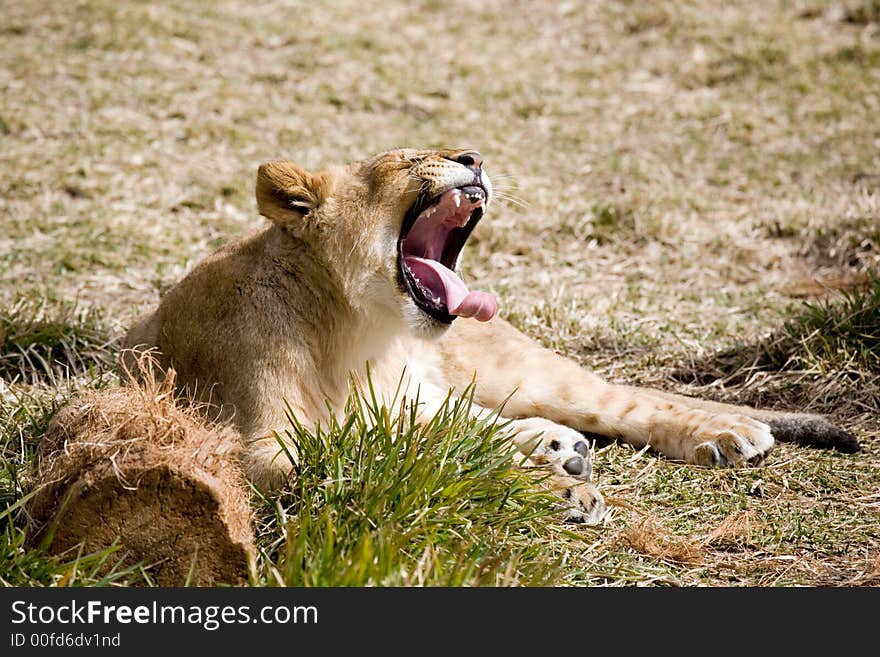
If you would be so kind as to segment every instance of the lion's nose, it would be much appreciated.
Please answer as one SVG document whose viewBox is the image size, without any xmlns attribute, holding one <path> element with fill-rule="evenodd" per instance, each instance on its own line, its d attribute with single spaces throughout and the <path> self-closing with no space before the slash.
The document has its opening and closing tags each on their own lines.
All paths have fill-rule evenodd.
<svg viewBox="0 0 880 657">
<path fill-rule="evenodd" d="M 483 159 L 480 153 L 475 151 L 469 151 L 458 154 L 455 158 L 455 161 L 467 167 L 475 169 L 481 168 L 483 161 Z"/>
</svg>

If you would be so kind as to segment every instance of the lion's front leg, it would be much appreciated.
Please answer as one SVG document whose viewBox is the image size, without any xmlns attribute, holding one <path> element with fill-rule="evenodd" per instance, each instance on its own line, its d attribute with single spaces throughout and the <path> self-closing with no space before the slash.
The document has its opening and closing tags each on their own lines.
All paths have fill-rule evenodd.
<svg viewBox="0 0 880 657">
<path fill-rule="evenodd" d="M 277 433 L 253 440 L 247 442 L 241 456 L 241 464 L 244 474 L 260 491 L 273 491 L 282 487 L 288 480 L 293 470 L 296 454 L 294 445 Z"/>
<path fill-rule="evenodd" d="M 564 519 L 569 522 L 588 524 L 592 525 L 600 523 L 606 512 L 606 505 L 603 497 L 596 486 L 590 482 L 581 481 L 575 478 L 553 475 L 544 482 L 544 486 L 560 498 L 564 507 Z"/>
<path fill-rule="evenodd" d="M 540 418 L 582 432 L 594 434 L 640 447 L 648 445 L 665 456 L 690 463 L 713 466 L 760 464 L 772 448 L 774 440 L 769 426 L 748 416 L 735 407 L 701 406 L 698 401 L 657 394 L 653 391 L 609 383 L 573 362 L 540 346 L 503 321 L 497 319 L 487 325 L 458 322 L 441 344 L 445 357 L 445 374 L 452 384 L 462 385 L 476 376 L 476 399 L 487 407 L 504 403 L 504 414 L 509 417 Z M 572 450 L 578 442 L 572 435 L 567 445 Z M 543 443 L 542 448 L 552 455 L 551 445 Z"/>
<path fill-rule="evenodd" d="M 770 426 L 741 414 L 714 412 L 660 399 L 649 394 L 641 393 L 631 388 L 603 383 L 598 384 L 593 380 L 591 390 L 573 404 L 559 403 L 556 408 L 565 424 L 583 432 L 593 433 L 622 441 L 637 447 L 647 446 L 668 457 L 694 464 L 719 467 L 761 464 L 773 448 L 774 440 Z"/>
<path fill-rule="evenodd" d="M 585 481 L 590 481 L 592 472 L 590 449 L 581 433 L 570 428 L 538 417 L 518 420 L 514 420 L 511 424 L 512 439 L 518 450 L 527 456 L 534 465 L 549 467 L 556 476 L 563 477 L 570 477 Z"/>
</svg>

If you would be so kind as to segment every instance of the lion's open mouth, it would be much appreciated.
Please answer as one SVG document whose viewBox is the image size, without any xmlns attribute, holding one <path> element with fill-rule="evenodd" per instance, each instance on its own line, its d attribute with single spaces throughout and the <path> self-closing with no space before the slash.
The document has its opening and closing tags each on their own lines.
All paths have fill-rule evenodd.
<svg viewBox="0 0 880 657">
<path fill-rule="evenodd" d="M 480 184 L 450 189 L 434 197 L 421 196 L 407 213 L 398 243 L 398 268 L 402 286 L 411 296 L 419 308 L 438 321 L 450 324 L 456 316 L 476 318 L 481 321 L 489 321 L 497 312 L 497 303 L 492 295 L 482 291 L 470 291 L 454 270 L 460 253 L 469 235 L 482 216 L 487 192 Z"/>
</svg>

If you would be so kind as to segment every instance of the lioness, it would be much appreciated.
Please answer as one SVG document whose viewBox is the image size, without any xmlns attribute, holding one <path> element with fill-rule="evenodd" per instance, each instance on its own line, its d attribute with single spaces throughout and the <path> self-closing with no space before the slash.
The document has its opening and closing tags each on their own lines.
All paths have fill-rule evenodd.
<svg viewBox="0 0 880 657">
<path fill-rule="evenodd" d="M 246 447 L 242 466 L 258 487 L 275 487 L 289 474 L 291 464 L 280 448 L 276 433 L 286 425 L 284 400 L 305 425 L 321 422 L 344 409 L 352 375 L 363 378 L 368 364 L 374 391 L 388 403 L 401 389 L 411 399 L 418 397 L 420 419 L 431 418 L 452 390 L 461 390 L 475 381 L 475 414 L 502 407 L 514 443 L 533 463 L 550 468 L 549 484 L 565 502 L 568 520 L 595 523 L 604 511 L 603 499 L 591 482 L 590 433 L 653 449 L 671 458 L 706 466 L 759 465 L 774 446 L 774 438 L 828 444 L 849 452 L 859 448 L 853 437 L 817 416 L 753 410 L 608 383 L 571 361 L 541 347 L 496 316 L 497 303 L 489 293 L 470 290 L 457 272 L 462 247 L 492 201 L 493 191 L 480 154 L 472 150 L 403 150 L 386 152 L 366 160 L 313 174 L 287 161 L 271 161 L 259 166 L 256 183 L 257 208 L 272 223 L 257 234 L 229 243 L 200 264 L 165 295 L 157 309 L 137 321 L 125 340 L 129 360 L 146 348 L 157 348 L 162 366 L 176 369 L 178 384 L 210 404 L 242 434 Z"/>
</svg>

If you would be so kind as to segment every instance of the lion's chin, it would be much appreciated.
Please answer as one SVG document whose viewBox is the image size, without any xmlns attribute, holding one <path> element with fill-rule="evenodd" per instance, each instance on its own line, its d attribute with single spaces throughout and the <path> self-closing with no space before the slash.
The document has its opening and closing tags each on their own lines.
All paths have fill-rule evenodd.
<svg viewBox="0 0 880 657">
<path fill-rule="evenodd" d="M 428 340 L 437 340 L 441 338 L 451 326 L 451 323 L 440 321 L 432 317 L 426 313 L 414 303 L 411 299 L 407 298 L 403 304 L 403 312 L 404 322 L 409 333 L 417 337 Z"/>
</svg>

